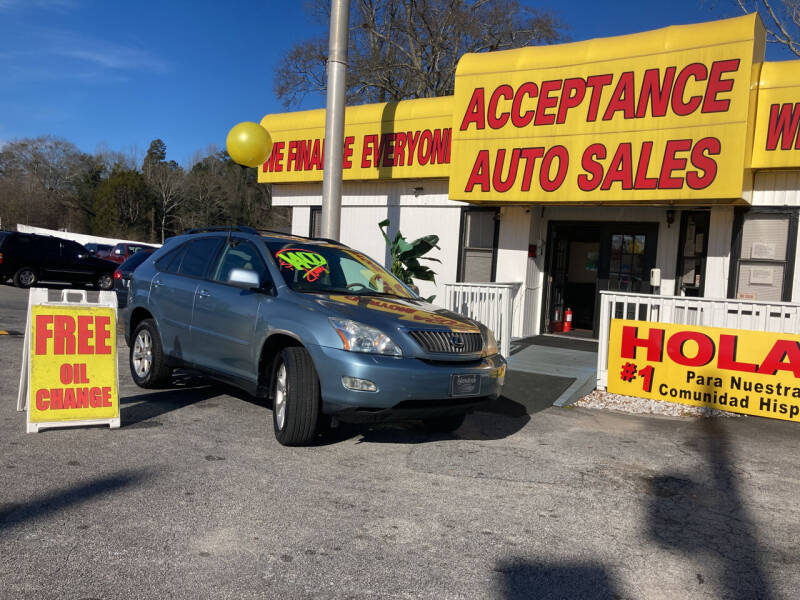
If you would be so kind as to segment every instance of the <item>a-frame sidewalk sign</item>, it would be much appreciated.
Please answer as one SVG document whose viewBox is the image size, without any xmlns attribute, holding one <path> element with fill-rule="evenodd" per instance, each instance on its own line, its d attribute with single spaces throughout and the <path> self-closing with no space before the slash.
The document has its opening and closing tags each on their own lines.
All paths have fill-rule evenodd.
<svg viewBox="0 0 800 600">
<path fill-rule="evenodd" d="M 120 419 L 117 356 L 117 299 L 114 291 L 100 291 L 97 301 L 90 301 L 86 290 L 53 290 L 32 287 L 29 296 L 17 406 L 18 411 L 27 410 L 27 433 L 33 433 L 45 428 L 107 424 L 112 428 L 119 428 Z"/>
</svg>

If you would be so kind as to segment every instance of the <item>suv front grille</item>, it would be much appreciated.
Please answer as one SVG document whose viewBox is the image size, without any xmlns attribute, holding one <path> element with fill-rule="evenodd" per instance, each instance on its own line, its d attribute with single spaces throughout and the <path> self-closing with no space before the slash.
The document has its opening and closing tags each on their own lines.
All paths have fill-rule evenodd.
<svg viewBox="0 0 800 600">
<path fill-rule="evenodd" d="M 427 352 L 441 354 L 473 354 L 480 353 L 483 348 L 482 338 L 480 333 L 459 333 L 436 330 L 409 330 L 409 333 L 420 346 Z"/>
</svg>

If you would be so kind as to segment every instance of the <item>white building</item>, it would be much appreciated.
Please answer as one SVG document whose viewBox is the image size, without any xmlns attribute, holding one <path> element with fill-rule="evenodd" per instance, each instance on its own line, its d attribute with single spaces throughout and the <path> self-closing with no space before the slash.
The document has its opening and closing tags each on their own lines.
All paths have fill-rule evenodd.
<svg viewBox="0 0 800 600">
<path fill-rule="evenodd" d="M 347 108 L 341 240 L 375 258 L 389 261 L 378 223 L 386 218 L 409 239 L 429 234 L 440 236 L 436 285 L 420 282 L 422 296 L 435 293 L 443 305 L 449 283 L 513 283 L 513 336 L 526 336 L 557 329 L 567 307 L 572 308 L 574 328 L 597 332 L 599 291 L 616 290 L 653 294 L 800 302 L 800 269 L 795 269 L 800 201 L 800 61 L 764 63 L 764 29 L 757 15 L 613 38 L 466 56 L 459 61 L 454 96 Z M 268 115 L 262 121 L 275 142 L 271 157 L 259 171 L 259 181 L 273 183 L 273 204 L 293 207 L 292 232 L 302 235 L 319 235 L 325 110 Z M 651 276 L 660 275 L 660 286 L 651 286 Z"/>
</svg>

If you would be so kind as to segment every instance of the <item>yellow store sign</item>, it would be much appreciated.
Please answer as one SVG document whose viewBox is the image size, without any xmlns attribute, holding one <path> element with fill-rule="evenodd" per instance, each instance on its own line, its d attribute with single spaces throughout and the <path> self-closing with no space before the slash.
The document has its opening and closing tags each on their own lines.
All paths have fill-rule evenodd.
<svg viewBox="0 0 800 600">
<path fill-rule="evenodd" d="M 657 400 L 662 400 L 778 419 L 800 421 L 800 335 L 795 335 L 613 319 L 611 325 L 609 344 L 607 388 L 609 392 Z"/>
<path fill-rule="evenodd" d="M 449 179 L 449 199 L 477 203 L 612 203 L 685 204 L 743 203 L 749 198 L 755 169 L 800 167 L 800 60 L 764 63 L 765 31 L 757 13 L 730 19 L 560 45 L 527 47 L 513 50 L 463 55 L 457 67 L 454 96 L 347 107 L 345 117 L 343 176 L 344 181 L 436 178 Z M 325 109 L 266 115 L 261 122 L 275 141 L 271 155 L 259 170 L 259 183 L 321 182 L 324 159 Z"/>
<path fill-rule="evenodd" d="M 749 154 L 755 110 L 755 85 L 764 51 L 764 29 L 756 14 L 712 23 L 674 27 L 639 34 L 553 46 L 538 46 L 500 52 L 464 55 L 456 73 L 453 131 L 453 168 L 450 175 L 449 198 L 474 202 L 612 202 L 738 199 L 750 185 Z"/>
<path fill-rule="evenodd" d="M 761 73 L 758 96 L 758 104 L 752 162 L 752 168 L 783 168 L 800 167 L 800 60 L 764 64 Z"/>
<path fill-rule="evenodd" d="M 442 97 L 346 108 L 344 137 L 343 180 L 403 179 L 447 177 L 450 170 L 451 150 L 452 97 Z M 325 110 L 266 115 L 260 124 L 269 131 L 273 141 L 272 153 L 267 161 L 259 170 L 259 182 L 280 183 L 322 181 L 323 174 L 325 131 Z"/>
</svg>

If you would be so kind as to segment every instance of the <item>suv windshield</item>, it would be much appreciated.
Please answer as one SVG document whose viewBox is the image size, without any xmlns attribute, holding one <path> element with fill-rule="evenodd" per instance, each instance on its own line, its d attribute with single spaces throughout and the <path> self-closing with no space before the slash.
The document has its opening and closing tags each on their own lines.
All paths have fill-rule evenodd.
<svg viewBox="0 0 800 600">
<path fill-rule="evenodd" d="M 279 268 L 284 280 L 291 289 L 302 292 L 323 293 L 338 293 L 358 295 L 388 295 L 406 298 L 413 298 L 411 294 L 399 280 L 365 255 L 349 248 L 323 244 L 308 244 L 288 240 L 284 242 L 272 241 L 266 243 Z"/>
</svg>

